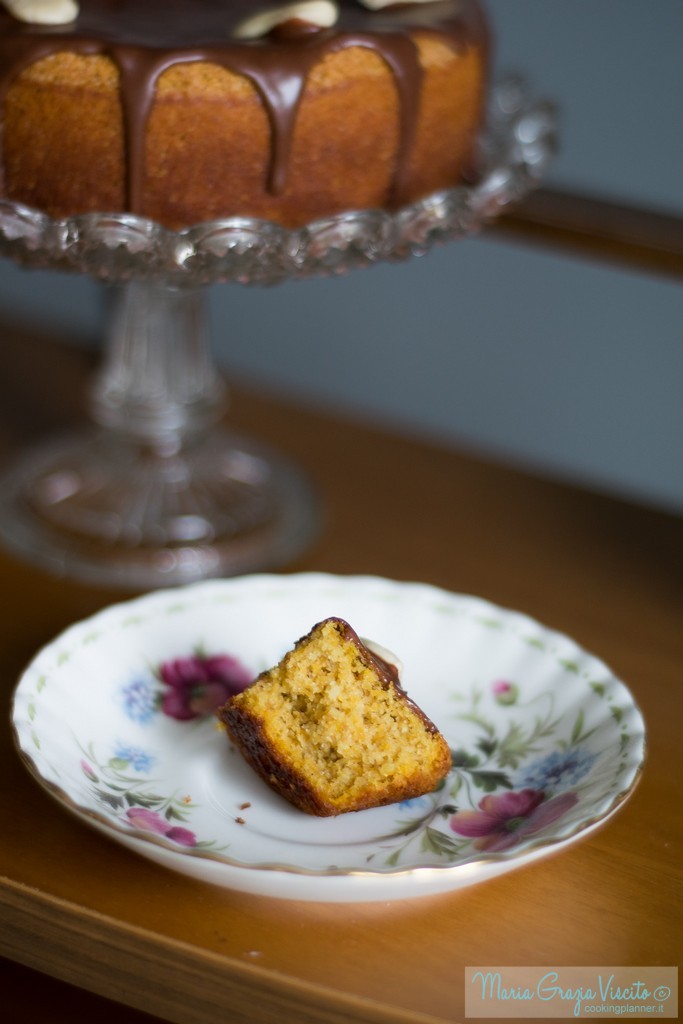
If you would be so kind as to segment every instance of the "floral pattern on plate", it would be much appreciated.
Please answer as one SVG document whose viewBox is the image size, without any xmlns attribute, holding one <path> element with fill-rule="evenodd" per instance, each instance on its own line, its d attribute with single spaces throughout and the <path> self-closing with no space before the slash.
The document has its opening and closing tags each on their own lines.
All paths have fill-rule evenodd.
<svg viewBox="0 0 683 1024">
<path fill-rule="evenodd" d="M 645 726 L 628 690 L 604 665 L 568 639 L 515 612 L 498 609 L 484 601 L 427 586 L 370 578 L 304 574 L 296 576 L 259 576 L 205 583 L 152 595 L 110 608 L 66 631 L 34 659 L 16 689 L 13 715 L 17 744 L 31 772 L 58 799 L 109 836 L 164 865 L 216 884 L 269 895 L 324 900 L 387 899 L 459 888 L 527 862 L 577 838 L 606 819 L 632 790 L 642 769 Z M 330 613 L 347 618 L 359 631 L 397 652 L 404 666 L 403 684 L 447 737 L 453 752 L 452 771 L 435 792 L 400 804 L 330 819 L 310 818 L 286 804 L 258 779 L 220 731 L 212 710 L 280 658 L 299 636 Z"/>
<path fill-rule="evenodd" d="M 122 688 L 121 695 L 125 714 L 133 721 L 146 722 L 159 711 L 180 721 L 186 721 L 209 714 L 225 703 L 228 698 L 246 688 L 253 680 L 253 674 L 234 657 L 224 654 L 208 655 L 198 648 L 191 653 L 164 661 L 149 674 L 139 673 Z"/>
</svg>

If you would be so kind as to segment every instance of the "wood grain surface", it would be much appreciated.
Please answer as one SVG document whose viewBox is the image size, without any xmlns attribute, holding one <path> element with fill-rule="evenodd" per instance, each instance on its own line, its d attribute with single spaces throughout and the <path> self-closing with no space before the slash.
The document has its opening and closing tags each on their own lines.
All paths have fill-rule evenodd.
<svg viewBox="0 0 683 1024">
<path fill-rule="evenodd" d="M 49 798 L 30 778 L 12 747 L 6 713 L 0 737 L 0 787 L 3 813 L 0 870 L 0 980 L 12 1024 L 70 1017 L 141 1022 L 128 1006 L 178 1024 L 229 1022 L 433 1024 L 463 1020 L 464 968 L 469 965 L 672 965 L 680 962 L 682 889 L 681 738 L 683 639 L 683 523 L 679 518 L 569 487 L 479 458 L 236 389 L 230 415 L 238 429 L 272 441 L 307 469 L 317 483 L 327 516 L 317 545 L 291 569 L 370 574 L 431 583 L 518 609 L 565 633 L 603 659 L 629 685 L 645 716 L 649 735 L 648 764 L 635 794 L 606 826 L 553 857 L 463 892 L 400 902 L 359 905 L 310 904 L 263 898 L 219 889 L 158 868 L 84 826 Z M 25 445 L 78 422 L 90 360 L 59 340 L 1 324 L 0 365 L 0 457 L 8 459 Z M 49 577 L 0 551 L 0 688 L 5 709 L 24 663 L 62 628 L 123 596 Z"/>
</svg>

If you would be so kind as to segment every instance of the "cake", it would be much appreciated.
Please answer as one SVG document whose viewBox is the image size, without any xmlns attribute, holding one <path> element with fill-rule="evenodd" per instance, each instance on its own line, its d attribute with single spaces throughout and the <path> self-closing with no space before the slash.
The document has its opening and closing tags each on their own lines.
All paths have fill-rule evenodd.
<svg viewBox="0 0 683 1024">
<path fill-rule="evenodd" d="M 289 802 L 311 815 L 328 816 L 370 808 L 409 799 L 433 791 L 451 768 L 451 754 L 446 740 L 400 685 L 397 668 L 363 642 L 345 620 L 333 617 L 316 624 L 275 667 L 260 674 L 250 687 L 229 699 L 217 713 L 231 740 L 266 783 Z"/>
<path fill-rule="evenodd" d="M 292 228 L 349 209 L 394 208 L 472 176 L 483 114 L 487 73 L 487 27 L 478 0 L 308 0 L 279 4 L 276 0 L 51 0 L 0 0 L 1 197 L 62 217 L 91 212 L 138 214 L 175 230 L 209 220 L 235 216 L 261 217 Z M 67 19 L 65 24 L 35 24 L 36 10 Z"/>
</svg>

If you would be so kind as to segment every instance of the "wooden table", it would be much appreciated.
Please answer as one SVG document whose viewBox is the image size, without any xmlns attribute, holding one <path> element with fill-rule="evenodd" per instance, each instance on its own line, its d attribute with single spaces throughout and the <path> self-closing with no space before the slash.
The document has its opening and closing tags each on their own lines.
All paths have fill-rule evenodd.
<svg viewBox="0 0 683 1024">
<path fill-rule="evenodd" d="M 340 1022 L 453 1022 L 463 1020 L 464 968 L 469 965 L 669 965 L 681 962 L 683 816 L 681 812 L 681 736 L 683 641 L 683 520 L 548 481 L 472 457 L 242 392 L 233 396 L 232 420 L 242 431 L 272 439 L 316 478 L 328 513 L 318 546 L 291 569 L 370 574 L 433 583 L 524 611 L 597 653 L 631 687 L 649 728 L 649 761 L 635 794 L 608 825 L 555 857 L 459 893 L 392 903 L 344 905 L 287 902 L 221 890 L 160 869 L 82 825 L 48 797 L 27 774 L 12 747 L 5 715 L 0 738 L 2 830 L 0 849 L 0 993 L 11 1024 L 92 1018 L 102 1022 L 147 1019 L 118 1004 L 143 1009 L 170 1022 L 333 1024 Z M 81 394 L 87 360 L 72 348 L 4 325 L 0 350 L 0 456 L 78 418 L 74 397 Z M 122 596 L 50 578 L 0 552 L 2 619 L 0 682 L 5 707 L 23 664 L 62 628 Z M 348 480 L 372 481 L 360 503 Z"/>
</svg>

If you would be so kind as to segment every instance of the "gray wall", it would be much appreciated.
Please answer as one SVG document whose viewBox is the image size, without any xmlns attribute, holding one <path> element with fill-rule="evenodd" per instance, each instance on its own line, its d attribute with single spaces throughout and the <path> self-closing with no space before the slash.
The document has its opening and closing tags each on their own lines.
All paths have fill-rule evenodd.
<svg viewBox="0 0 683 1024">
<path fill-rule="evenodd" d="M 449 444 L 471 448 L 542 471 L 676 511 L 683 511 L 683 401 L 683 296 L 680 287 L 668 281 L 486 238 L 452 244 L 404 265 L 381 266 L 340 279 L 312 281 L 256 290 L 227 285 L 210 289 L 216 351 L 226 373 L 294 395 L 307 402 L 358 413 Z M 672 0 L 488 0 L 497 31 L 497 68 L 524 72 L 538 93 L 556 100 L 562 111 L 562 149 L 548 183 L 683 214 L 683 132 L 681 128 L 683 3 Z M 98 286 L 75 277 L 22 271 L 6 263 L 0 266 L 0 314 L 65 326 L 78 344 L 100 332 L 103 306 Z"/>
</svg>

